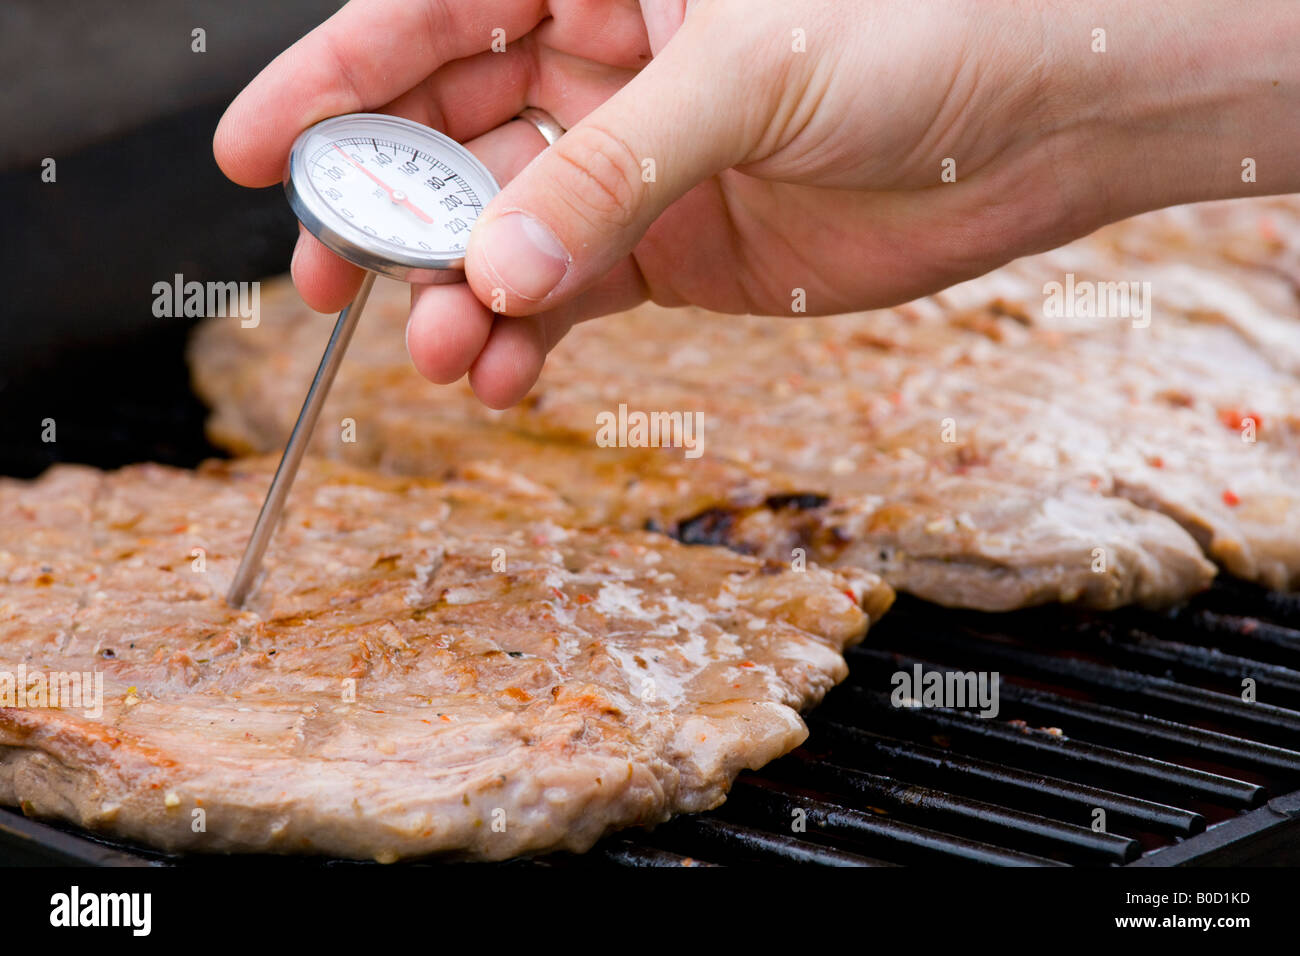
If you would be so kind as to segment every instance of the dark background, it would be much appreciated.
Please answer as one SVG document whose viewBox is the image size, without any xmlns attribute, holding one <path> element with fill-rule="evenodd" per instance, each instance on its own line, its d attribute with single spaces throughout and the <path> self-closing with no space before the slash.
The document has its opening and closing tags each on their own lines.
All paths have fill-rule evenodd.
<svg viewBox="0 0 1300 956">
<path fill-rule="evenodd" d="M 0 474 L 32 476 L 54 461 L 77 461 L 106 466 L 147 459 L 189 465 L 215 451 L 202 439 L 202 410 L 190 394 L 182 349 L 193 319 L 153 317 L 153 284 L 181 273 L 188 280 L 247 281 L 286 271 L 297 229 L 280 188 L 247 191 L 226 181 L 211 158 L 211 135 L 227 103 L 269 60 L 342 5 L 335 0 L 3 0 L 0 14 L 0 208 L 4 211 L 0 332 Z M 43 158 L 57 160 L 57 182 L 41 181 Z M 191 30 L 206 30 L 206 53 L 192 52 Z M 41 441 L 42 420 L 55 419 L 57 442 Z"/>
</svg>

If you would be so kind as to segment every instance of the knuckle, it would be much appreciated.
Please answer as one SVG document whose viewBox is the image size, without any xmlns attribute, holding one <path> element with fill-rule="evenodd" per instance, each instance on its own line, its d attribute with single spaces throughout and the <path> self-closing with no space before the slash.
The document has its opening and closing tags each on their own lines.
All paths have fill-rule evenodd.
<svg viewBox="0 0 1300 956">
<path fill-rule="evenodd" d="M 557 185 L 560 198 L 578 214 L 595 226 L 627 226 L 635 216 L 643 187 L 640 161 L 621 138 L 598 126 L 582 125 L 568 132 L 551 148 L 561 166 Z"/>
</svg>

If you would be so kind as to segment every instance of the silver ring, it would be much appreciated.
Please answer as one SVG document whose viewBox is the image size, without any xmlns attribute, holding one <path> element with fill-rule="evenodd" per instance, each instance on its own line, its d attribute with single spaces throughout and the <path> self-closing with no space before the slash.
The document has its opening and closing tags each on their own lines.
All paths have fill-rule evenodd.
<svg viewBox="0 0 1300 956">
<path fill-rule="evenodd" d="M 547 142 L 548 146 L 552 146 L 567 130 L 549 113 L 539 108 L 530 107 L 523 110 L 515 119 L 523 120 L 533 125 Z"/>
</svg>

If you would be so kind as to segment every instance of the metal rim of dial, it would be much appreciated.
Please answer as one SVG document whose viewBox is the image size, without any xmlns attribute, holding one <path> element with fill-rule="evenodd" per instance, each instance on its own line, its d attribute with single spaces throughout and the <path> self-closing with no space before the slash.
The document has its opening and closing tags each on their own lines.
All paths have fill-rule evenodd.
<svg viewBox="0 0 1300 956">
<path fill-rule="evenodd" d="M 313 125 L 299 135 L 291 148 L 284 187 L 292 210 L 305 227 L 331 251 L 362 268 L 408 282 L 431 284 L 463 281 L 464 253 L 406 251 L 390 247 L 375 249 L 365 244 L 364 233 L 337 213 L 317 190 L 310 176 L 308 146 L 316 136 L 335 138 L 345 135 L 351 126 L 366 123 L 390 128 L 395 135 L 418 140 L 411 145 L 428 150 L 430 140 L 439 151 L 452 153 L 459 172 L 463 168 L 477 174 L 492 191 L 480 199 L 485 205 L 500 189 L 494 177 L 465 147 L 438 131 L 404 118 L 372 113 L 352 113 L 330 118 Z"/>
</svg>

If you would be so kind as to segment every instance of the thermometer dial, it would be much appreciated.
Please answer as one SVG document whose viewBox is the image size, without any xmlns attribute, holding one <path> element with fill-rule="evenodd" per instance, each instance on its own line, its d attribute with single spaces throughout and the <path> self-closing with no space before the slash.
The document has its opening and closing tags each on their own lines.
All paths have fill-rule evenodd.
<svg viewBox="0 0 1300 956">
<path fill-rule="evenodd" d="M 322 121 L 303 132 L 292 146 L 285 188 L 292 208 L 302 223 L 333 252 L 363 268 L 418 284 L 462 281 L 464 256 L 472 227 L 499 187 L 489 171 L 464 147 L 444 135 L 413 121 L 380 114 L 349 114 Z"/>
</svg>

